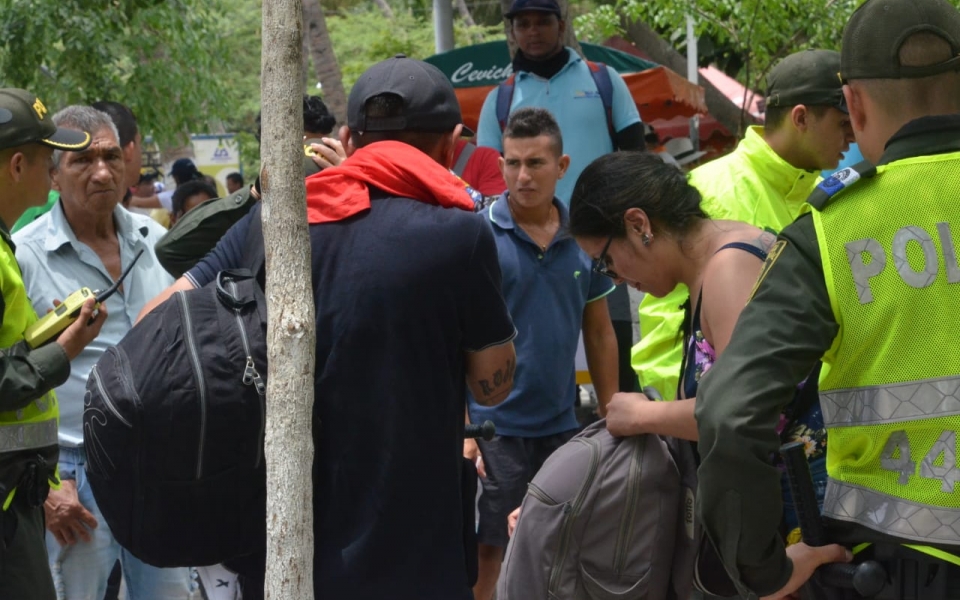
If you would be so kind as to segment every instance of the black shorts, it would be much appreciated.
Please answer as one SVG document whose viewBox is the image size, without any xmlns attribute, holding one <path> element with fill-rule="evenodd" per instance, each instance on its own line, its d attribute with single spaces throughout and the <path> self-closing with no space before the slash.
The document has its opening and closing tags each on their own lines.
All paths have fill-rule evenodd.
<svg viewBox="0 0 960 600">
<path fill-rule="evenodd" d="M 499 547 L 506 547 L 508 542 L 507 517 L 512 511 L 520 506 L 527 489 L 527 485 L 552 453 L 572 438 L 579 431 L 575 429 L 554 435 L 532 438 L 497 436 L 491 441 L 478 440 L 487 476 L 481 480 L 482 490 L 478 504 L 479 522 L 477 538 L 479 543 Z"/>
</svg>

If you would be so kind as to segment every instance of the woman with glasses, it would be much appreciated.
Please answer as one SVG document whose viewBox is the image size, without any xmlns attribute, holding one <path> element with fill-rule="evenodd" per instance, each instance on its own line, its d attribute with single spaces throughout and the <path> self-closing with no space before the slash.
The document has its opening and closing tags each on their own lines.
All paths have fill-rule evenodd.
<svg viewBox="0 0 960 600">
<path fill-rule="evenodd" d="M 726 347 L 741 311 L 750 299 L 768 253 L 775 259 L 781 245 L 772 234 L 742 222 L 712 220 L 700 209 L 700 195 L 680 171 L 651 154 L 619 152 L 597 159 L 582 173 L 575 186 L 570 207 L 570 232 L 584 251 L 595 259 L 594 270 L 659 298 L 682 284 L 690 291 L 682 335 L 685 339 L 677 402 L 650 402 L 644 394 L 615 394 L 607 406 L 607 429 L 615 436 L 651 433 L 691 440 L 699 439 L 693 410 L 699 381 Z M 825 456 L 827 439 L 817 393 L 818 366 L 797 388 L 795 398 L 782 412 L 777 430 L 782 442 L 803 442 L 811 470 L 818 502 L 822 505 L 826 484 Z M 783 533 L 790 541 L 798 537 L 797 520 L 785 475 L 782 479 L 784 503 Z"/>
<path fill-rule="evenodd" d="M 676 402 L 648 402 L 643 394 L 615 394 L 607 409 L 607 428 L 616 436 L 652 433 L 697 440 L 694 404 L 698 382 L 727 344 L 740 312 L 747 302 L 776 236 L 742 222 L 712 220 L 700 209 L 700 193 L 688 183 L 683 173 L 654 155 L 634 152 L 619 152 L 600 157 L 586 168 L 576 183 L 570 204 L 570 232 L 584 251 L 595 260 L 595 271 L 660 298 L 681 284 L 691 290 L 684 330 L 685 348 L 678 398 Z"/>
</svg>

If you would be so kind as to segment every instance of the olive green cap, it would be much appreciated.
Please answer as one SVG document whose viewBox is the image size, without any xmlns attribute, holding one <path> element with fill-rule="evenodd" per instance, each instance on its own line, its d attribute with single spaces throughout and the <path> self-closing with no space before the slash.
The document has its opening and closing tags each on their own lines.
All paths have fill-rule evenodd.
<svg viewBox="0 0 960 600">
<path fill-rule="evenodd" d="M 52 117 L 40 99 L 25 90 L 14 88 L 1 88 L 0 93 L 0 150 L 37 142 L 61 150 L 83 150 L 90 144 L 91 136 L 87 132 L 59 128 L 52 122 Z"/>
<path fill-rule="evenodd" d="M 867 0 L 852 15 L 843 33 L 840 75 L 844 82 L 853 79 L 896 79 L 925 77 L 952 70 L 960 70 L 960 11 L 946 0 Z M 930 33 L 938 36 L 950 45 L 952 58 L 936 64 L 925 66 L 901 66 L 899 58 L 900 47 L 908 37 L 917 33 Z"/>
<path fill-rule="evenodd" d="M 839 74 L 840 68 L 840 53 L 828 50 L 806 50 L 789 55 L 772 68 L 767 77 L 767 87 L 766 106 L 771 107 L 792 107 L 800 104 L 814 106 L 832 106 L 844 111 L 846 110 Z"/>
</svg>

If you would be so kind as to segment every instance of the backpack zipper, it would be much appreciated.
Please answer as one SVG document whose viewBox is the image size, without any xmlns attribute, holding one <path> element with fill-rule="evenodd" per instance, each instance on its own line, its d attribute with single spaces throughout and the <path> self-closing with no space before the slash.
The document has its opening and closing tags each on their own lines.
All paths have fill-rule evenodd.
<svg viewBox="0 0 960 600">
<path fill-rule="evenodd" d="M 625 566 L 627 551 L 627 545 L 632 536 L 637 502 L 640 491 L 640 482 L 642 471 L 642 461 L 644 453 L 644 442 L 638 441 L 632 457 L 631 467 L 628 478 L 626 506 L 623 512 L 614 553 L 614 567 L 618 576 L 622 575 Z"/>
<path fill-rule="evenodd" d="M 596 440 L 587 438 L 578 438 L 574 441 L 586 444 L 591 448 L 591 461 L 587 476 L 572 506 L 568 503 L 564 508 L 566 516 L 561 531 L 561 538 L 559 550 L 552 566 L 548 583 L 548 594 L 555 597 L 567 549 L 572 532 L 574 518 L 578 516 L 595 477 L 599 464 L 599 444 Z"/>
<path fill-rule="evenodd" d="M 528 493 L 539 500 L 543 503 L 550 506 L 555 506 L 559 504 L 541 489 L 532 482 L 528 484 Z"/>
<path fill-rule="evenodd" d="M 202 473 L 207 412 L 206 391 L 205 379 L 199 358 L 191 318 L 189 312 L 189 305 L 184 291 L 178 291 L 177 295 L 182 309 L 183 328 L 189 357 L 194 370 L 200 401 L 200 431 L 196 475 L 196 479 L 201 479 Z"/>
<path fill-rule="evenodd" d="M 246 361 L 242 382 L 245 385 L 254 385 L 259 397 L 260 405 L 261 422 L 258 440 L 263 440 L 265 429 L 265 385 L 261 376 L 255 366 L 245 326 L 243 322 L 240 309 L 234 308 L 234 313 L 244 349 Z M 257 455 L 254 467 L 259 467 L 262 459 L 262 444 L 258 443 Z M 233 280 L 227 280 L 231 293 L 236 297 L 237 287 Z"/>
<path fill-rule="evenodd" d="M 107 392 L 103 384 L 96 364 L 91 369 L 91 373 L 96 383 L 98 389 L 104 401 L 104 403 L 113 414 L 125 425 L 129 428 L 132 428 L 132 424 L 128 420 L 124 418 L 114 404 Z"/>
</svg>

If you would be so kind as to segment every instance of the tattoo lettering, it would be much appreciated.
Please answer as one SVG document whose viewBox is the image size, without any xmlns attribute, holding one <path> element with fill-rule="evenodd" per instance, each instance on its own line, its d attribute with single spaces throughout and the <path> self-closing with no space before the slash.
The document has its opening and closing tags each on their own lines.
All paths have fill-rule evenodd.
<svg viewBox="0 0 960 600">
<path fill-rule="evenodd" d="M 498 393 L 506 385 L 512 385 L 513 380 L 516 367 L 516 363 L 515 359 L 511 359 L 506 362 L 505 368 L 498 369 L 493 375 L 491 379 L 480 379 L 478 383 L 484 396 L 489 397 Z"/>
</svg>

